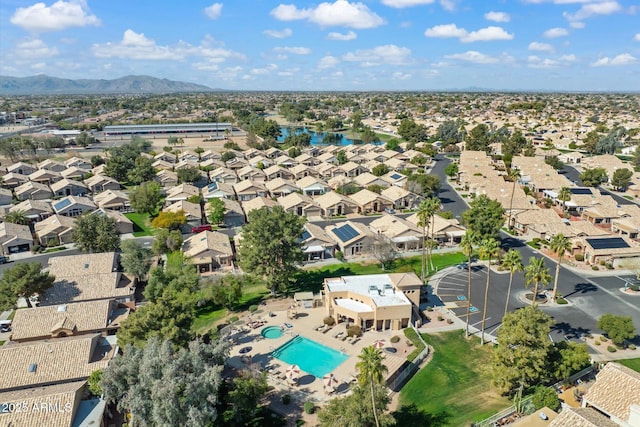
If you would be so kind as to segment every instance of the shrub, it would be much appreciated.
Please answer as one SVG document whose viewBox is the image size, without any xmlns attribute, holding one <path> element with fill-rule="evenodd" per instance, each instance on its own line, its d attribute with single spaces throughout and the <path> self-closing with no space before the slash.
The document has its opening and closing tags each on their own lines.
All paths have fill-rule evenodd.
<svg viewBox="0 0 640 427">
<path fill-rule="evenodd" d="M 547 407 L 554 411 L 560 406 L 560 402 L 556 391 L 552 388 L 547 387 L 543 386 L 536 387 L 536 388 L 532 398 L 532 402 L 536 409 L 540 409 L 546 406 Z"/>
<path fill-rule="evenodd" d="M 605 267 L 610 270 L 614 269 L 614 267 L 611 263 L 607 263 L 606 262 Z"/>
<path fill-rule="evenodd" d="M 601 336 L 600 339 L 601 342 L 607 342 L 608 340 L 605 336 Z"/>
<path fill-rule="evenodd" d="M 343 261 L 344 259 L 344 255 L 342 251 L 336 251 L 335 254 L 335 258 L 339 261 Z"/>
<path fill-rule="evenodd" d="M 238 321 L 239 319 L 239 317 L 234 315 L 229 318 L 229 323 L 234 323 Z"/>
<path fill-rule="evenodd" d="M 597 347 L 598 346 L 602 344 L 601 343 L 599 340 L 595 340 L 594 343 Z"/>
<path fill-rule="evenodd" d="M 444 320 L 443 316 L 440 315 L 437 317 L 438 321 L 442 321 Z"/>
<path fill-rule="evenodd" d="M 597 265 L 593 265 L 592 268 L 592 270 L 596 271 L 600 269 L 599 268 Z"/>
<path fill-rule="evenodd" d="M 313 414 L 315 411 L 315 404 L 312 402 L 305 402 L 304 405 L 304 409 L 305 413 L 309 414 Z"/>
<path fill-rule="evenodd" d="M 561 305 L 565 305 L 568 304 L 567 300 L 561 297 L 558 297 L 556 300 L 557 304 Z"/>
<path fill-rule="evenodd" d="M 617 348 L 615 346 L 611 346 L 611 345 L 607 347 L 607 349 L 608 351 L 613 353 L 617 351 Z"/>
<path fill-rule="evenodd" d="M 637 349 L 635 348 L 637 347 L 633 344 L 629 344 L 628 347 L 628 349 L 633 350 Z"/>
<path fill-rule="evenodd" d="M 634 284 L 633 284 L 629 286 L 629 290 L 630 289 L 633 291 L 640 291 L 640 285 Z"/>
<path fill-rule="evenodd" d="M 584 256 L 581 254 L 575 254 L 575 256 L 574 257 L 576 261 L 584 261 Z"/>
<path fill-rule="evenodd" d="M 326 325 L 331 326 L 335 325 L 335 320 L 333 317 L 329 316 L 328 316 L 323 319 L 323 323 Z"/>
<path fill-rule="evenodd" d="M 284 394 L 282 397 L 282 402 L 284 405 L 288 405 L 291 401 L 291 396 L 288 394 Z"/>
<path fill-rule="evenodd" d="M 427 306 L 427 310 L 428 312 L 432 312 L 433 311 L 433 307 L 431 306 Z"/>
<path fill-rule="evenodd" d="M 358 325 L 351 325 L 347 330 L 347 336 L 351 337 L 352 336 L 356 336 L 358 337 L 362 335 L 362 330 L 360 326 Z"/>
<path fill-rule="evenodd" d="M 250 311 L 248 312 L 254 313 L 258 310 L 258 306 L 256 305 L 251 305 L 248 310 Z"/>
<path fill-rule="evenodd" d="M 41 250 L 41 246 L 37 244 L 36 244 L 32 246 L 31 252 L 33 253 L 37 253 Z"/>
<path fill-rule="evenodd" d="M 391 343 L 398 343 L 400 341 L 400 337 L 398 336 L 393 336 L 390 340 Z"/>
<path fill-rule="evenodd" d="M 453 320 L 451 319 L 447 319 L 447 323 L 449 324 L 453 324 Z"/>
<path fill-rule="evenodd" d="M 602 260 L 598 263 L 602 266 L 605 266 L 606 263 L 605 260 Z"/>
</svg>

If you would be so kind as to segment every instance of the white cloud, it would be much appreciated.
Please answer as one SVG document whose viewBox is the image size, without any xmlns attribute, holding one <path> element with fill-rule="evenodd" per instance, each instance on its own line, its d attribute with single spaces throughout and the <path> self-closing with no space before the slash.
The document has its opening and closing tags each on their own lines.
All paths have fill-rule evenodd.
<svg viewBox="0 0 640 427">
<path fill-rule="evenodd" d="M 531 68 L 537 68 L 541 69 L 546 68 L 552 68 L 559 67 L 561 64 L 556 60 L 551 59 L 547 58 L 540 58 L 536 56 L 528 56 L 528 66 Z"/>
<path fill-rule="evenodd" d="M 293 33 L 291 29 L 287 28 L 284 29 L 280 31 L 276 30 L 266 30 L 262 32 L 269 37 L 281 39 L 290 37 Z"/>
<path fill-rule="evenodd" d="M 281 52 L 299 55 L 307 55 L 312 53 L 311 49 L 306 47 L 291 47 L 285 46 L 287 47 L 275 47 L 273 50 L 276 52 Z"/>
<path fill-rule="evenodd" d="M 384 24 L 385 20 L 372 11 L 363 3 L 358 2 L 352 3 L 346 0 L 337 0 L 332 3 L 326 2 L 320 3 L 316 8 L 302 9 L 298 9 L 294 4 L 280 4 L 269 13 L 280 21 L 306 20 L 324 27 L 333 26 L 341 26 L 359 29 L 373 28 Z"/>
<path fill-rule="evenodd" d="M 381 3 L 387 6 L 395 8 L 403 8 L 431 4 L 436 0 L 381 0 Z"/>
<path fill-rule="evenodd" d="M 616 56 L 612 58 L 606 57 L 601 58 L 591 64 L 593 67 L 606 66 L 613 66 L 628 65 L 636 63 L 637 59 L 629 53 L 624 53 Z"/>
<path fill-rule="evenodd" d="M 344 54 L 342 57 L 343 61 L 358 62 L 364 66 L 374 66 L 382 64 L 403 65 L 411 62 L 411 50 L 407 48 L 397 46 L 393 44 L 388 44 L 368 49 L 358 50 Z"/>
<path fill-rule="evenodd" d="M 509 22 L 510 20 L 510 16 L 508 13 L 502 12 L 498 12 L 490 11 L 484 15 L 485 19 L 490 21 L 499 22 Z"/>
<path fill-rule="evenodd" d="M 444 25 L 437 25 L 431 28 L 429 28 L 425 31 L 424 35 L 428 37 L 441 38 L 461 38 L 467 35 L 467 31 L 465 29 L 456 27 L 456 24 L 448 24 Z"/>
<path fill-rule="evenodd" d="M 577 59 L 576 55 L 572 54 L 568 54 L 560 56 L 559 60 L 566 62 L 573 62 L 577 60 Z"/>
<path fill-rule="evenodd" d="M 329 40 L 346 41 L 348 41 L 353 40 L 357 38 L 357 34 L 353 31 L 348 31 L 347 33 L 331 32 L 325 37 Z"/>
<path fill-rule="evenodd" d="M 408 79 L 412 77 L 412 74 L 407 73 L 403 73 L 398 71 L 393 73 L 392 74 L 392 78 L 396 80 L 404 80 Z"/>
<path fill-rule="evenodd" d="M 213 20 L 217 19 L 221 16 L 223 5 L 222 3 L 215 3 L 210 6 L 209 6 L 204 9 L 205 14 L 211 19 Z"/>
<path fill-rule="evenodd" d="M 576 29 L 582 29 L 587 25 L 582 22 L 574 21 L 569 23 L 570 27 Z"/>
<path fill-rule="evenodd" d="M 566 36 L 570 33 L 564 28 L 556 27 L 548 30 L 543 33 L 544 38 L 556 38 Z"/>
<path fill-rule="evenodd" d="M 636 41 L 639 41 L 640 43 L 640 33 L 638 33 L 634 36 L 634 40 Z"/>
<path fill-rule="evenodd" d="M 17 9 L 10 20 L 11 23 L 32 32 L 36 32 L 57 31 L 72 27 L 81 27 L 89 25 L 100 25 L 100 20 L 94 15 L 90 14 L 86 2 L 82 0 L 76 0 L 66 1 L 60 0 L 47 7 L 44 2 L 39 2 L 27 7 Z"/>
<path fill-rule="evenodd" d="M 328 55 L 321 58 L 318 63 L 317 68 L 319 69 L 323 69 L 332 68 L 336 66 L 340 63 L 339 59 L 333 56 Z"/>
<path fill-rule="evenodd" d="M 102 44 L 94 44 L 92 47 L 93 54 L 97 57 L 104 58 L 110 58 L 114 57 L 141 60 L 183 60 L 188 57 L 204 57 L 208 63 L 220 63 L 230 59 L 237 59 L 241 60 L 245 59 L 244 55 L 223 48 L 215 45 L 214 41 L 209 37 L 205 37 L 200 46 L 195 46 L 185 42 L 180 41 L 176 45 L 168 46 L 157 45 L 155 41 L 146 37 L 143 33 L 138 33 L 128 28 L 124 33 L 121 42 L 110 42 Z"/>
<path fill-rule="evenodd" d="M 550 52 L 554 52 L 555 48 L 551 45 L 546 43 L 537 42 L 533 41 L 535 42 L 531 42 L 528 46 L 528 49 L 532 51 Z"/>
<path fill-rule="evenodd" d="M 459 38 L 461 42 L 491 41 L 500 40 L 510 40 L 514 38 L 513 34 L 507 33 L 502 27 L 491 26 L 470 32 L 463 28 L 459 28 L 456 24 L 448 24 L 444 25 L 438 25 L 427 29 L 424 34 L 428 37 L 445 38 Z"/>
<path fill-rule="evenodd" d="M 456 0 L 440 0 L 440 3 L 443 9 L 450 12 L 454 12 L 456 8 L 457 5 Z"/>
<path fill-rule="evenodd" d="M 268 64 L 268 65 L 262 68 L 253 68 L 250 72 L 251 74 L 256 75 L 267 75 L 274 71 L 278 69 L 278 66 L 275 64 Z"/>
<path fill-rule="evenodd" d="M 500 60 L 498 58 L 489 56 L 481 53 L 477 51 L 467 51 L 467 52 L 456 54 L 445 55 L 445 58 L 483 64 L 496 63 Z"/>
<path fill-rule="evenodd" d="M 55 47 L 53 48 L 48 47 L 41 39 L 32 39 L 17 43 L 13 51 L 13 55 L 18 58 L 23 59 L 43 58 L 57 56 L 59 52 Z"/>
<path fill-rule="evenodd" d="M 599 1 L 597 2 L 590 2 L 582 5 L 578 11 L 572 14 L 566 12 L 563 14 L 569 21 L 578 22 L 582 21 L 595 15 L 609 15 L 620 11 L 623 9 L 617 1 Z"/>
</svg>

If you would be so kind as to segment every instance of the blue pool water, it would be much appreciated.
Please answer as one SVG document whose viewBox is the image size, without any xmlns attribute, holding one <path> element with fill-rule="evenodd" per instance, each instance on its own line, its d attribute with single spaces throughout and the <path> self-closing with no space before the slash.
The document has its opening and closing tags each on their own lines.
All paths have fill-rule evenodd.
<svg viewBox="0 0 640 427">
<path fill-rule="evenodd" d="M 283 332 L 281 327 L 279 326 L 269 326 L 263 329 L 262 328 L 261 334 L 262 336 L 268 339 L 275 339 L 279 338 L 283 336 Z"/>
<path fill-rule="evenodd" d="M 301 370 L 319 378 L 333 371 L 349 357 L 348 355 L 301 336 L 297 336 L 272 352 L 271 355 L 289 364 L 295 364 L 299 366 Z"/>
<path fill-rule="evenodd" d="M 323 143 L 323 139 L 326 134 L 325 132 L 316 132 L 309 129 L 305 127 L 306 128 L 295 128 L 295 133 L 309 133 L 311 136 L 311 145 L 322 145 L 327 143 Z M 343 146 L 355 144 L 361 144 L 364 143 L 360 140 L 356 140 L 348 138 L 340 133 L 335 133 L 338 139 L 335 144 Z M 289 135 L 289 128 L 285 127 L 281 127 L 280 130 L 282 135 L 276 139 L 280 142 L 284 142 L 285 138 Z"/>
</svg>

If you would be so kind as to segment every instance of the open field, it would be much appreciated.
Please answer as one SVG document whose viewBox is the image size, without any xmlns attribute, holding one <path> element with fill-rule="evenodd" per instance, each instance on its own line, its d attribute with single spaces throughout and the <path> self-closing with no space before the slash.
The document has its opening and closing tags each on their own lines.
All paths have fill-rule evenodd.
<svg viewBox="0 0 640 427">
<path fill-rule="evenodd" d="M 491 347 L 481 347 L 477 339 L 468 340 L 464 338 L 464 331 L 455 331 L 423 336 L 424 340 L 434 348 L 433 359 L 410 380 L 400 392 L 400 406 L 415 405 L 418 409 L 427 413 L 432 417 L 442 421 L 441 425 L 466 426 L 475 421 L 479 421 L 508 406 L 512 403 L 490 385 Z"/>
</svg>

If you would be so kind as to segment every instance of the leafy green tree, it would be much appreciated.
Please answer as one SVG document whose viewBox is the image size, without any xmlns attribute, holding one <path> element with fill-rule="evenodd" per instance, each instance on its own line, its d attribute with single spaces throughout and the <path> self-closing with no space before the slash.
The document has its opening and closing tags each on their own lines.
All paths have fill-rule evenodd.
<svg viewBox="0 0 640 427">
<path fill-rule="evenodd" d="M 553 411 L 557 410 L 560 405 L 560 401 L 558 397 L 557 393 L 553 388 L 544 386 L 539 386 L 535 388 L 535 391 L 532 397 L 532 402 L 536 410 L 543 409 L 541 408 L 547 407 Z"/>
<path fill-rule="evenodd" d="M 543 288 L 548 284 L 551 278 L 548 268 L 546 268 L 543 258 L 535 257 L 531 257 L 528 264 L 525 268 L 525 284 L 528 288 L 532 283 L 534 286 L 533 290 L 532 303 L 533 307 L 537 305 L 537 300 L 540 284 L 542 284 Z"/>
<path fill-rule="evenodd" d="M 503 155 L 508 156 L 512 156 L 520 154 L 527 143 L 526 138 L 522 134 L 521 130 L 516 130 L 510 137 L 503 142 L 502 149 Z"/>
<path fill-rule="evenodd" d="M 381 426 L 378 417 L 378 409 L 376 406 L 375 386 L 384 384 L 384 374 L 388 368 L 382 363 L 383 357 L 380 349 L 370 346 L 365 346 L 358 357 L 359 361 L 355 364 L 358 372 L 358 383 L 362 388 L 370 387 L 372 408 L 376 427 Z M 383 408 L 379 409 L 384 412 Z"/>
<path fill-rule="evenodd" d="M 228 274 L 206 282 L 202 284 L 203 294 L 206 299 L 210 299 L 215 304 L 226 308 L 231 309 L 239 303 L 243 293 L 243 288 L 247 279 L 250 283 L 254 282 L 249 274 L 241 276 L 233 274 Z"/>
<path fill-rule="evenodd" d="M 156 228 L 165 228 L 171 230 L 177 229 L 182 225 L 186 224 L 187 220 L 185 212 L 182 210 L 178 210 L 177 212 L 161 211 L 158 216 L 151 221 L 151 225 Z"/>
<path fill-rule="evenodd" d="M 466 337 L 469 337 L 470 333 L 469 328 L 471 301 L 471 293 L 472 283 L 471 268 L 472 258 L 474 251 L 474 246 L 476 246 L 479 240 L 478 236 L 471 230 L 467 229 L 461 240 L 460 247 L 462 248 L 463 252 L 467 258 L 468 286 L 467 300 L 466 321 Z"/>
<path fill-rule="evenodd" d="M 549 370 L 553 373 L 555 380 L 563 380 L 587 367 L 591 364 L 591 357 L 587 350 L 587 345 L 583 343 L 578 344 L 573 342 L 560 341 L 554 345 L 554 353 L 551 357 L 550 361 L 552 365 Z"/>
<path fill-rule="evenodd" d="M 304 256 L 299 239 L 303 229 L 304 219 L 292 213 L 288 213 L 280 206 L 275 206 L 271 208 L 265 207 L 250 212 L 247 225 L 243 227 L 242 238 L 238 252 L 240 266 L 246 271 L 265 278 L 274 296 L 278 290 L 282 291 L 286 290 Z"/>
<path fill-rule="evenodd" d="M 105 170 L 105 174 L 115 179 L 120 182 L 126 182 L 128 178 L 129 172 L 135 168 L 135 161 L 142 152 L 147 151 L 151 146 L 150 142 L 136 136 L 130 143 L 121 146 L 115 147 L 109 149 L 109 157 L 106 163 Z"/>
<path fill-rule="evenodd" d="M 602 184 L 608 181 L 607 173 L 605 169 L 601 167 L 594 168 L 588 168 L 584 169 L 580 176 L 580 180 L 582 181 L 583 185 L 590 187 L 597 187 Z"/>
<path fill-rule="evenodd" d="M 362 130 L 359 135 L 360 140 L 365 144 L 376 143 L 380 141 L 380 137 L 376 134 L 374 130 L 367 126 L 365 126 Z"/>
<path fill-rule="evenodd" d="M 567 202 L 571 200 L 572 194 L 569 188 L 567 187 L 562 187 L 559 192 L 557 198 L 559 200 L 563 202 L 563 215 L 566 211 L 566 202 Z"/>
<path fill-rule="evenodd" d="M 440 179 L 437 175 L 433 175 L 421 173 L 417 173 L 408 177 L 405 186 L 407 190 L 421 195 L 424 197 L 429 197 L 437 194 L 440 188 Z"/>
<path fill-rule="evenodd" d="M 626 168 L 622 168 L 620 169 L 616 169 L 611 180 L 611 183 L 617 191 L 625 192 L 628 187 L 631 179 L 633 175 L 632 171 Z"/>
<path fill-rule="evenodd" d="M 564 163 L 563 162 L 559 160 L 558 156 L 552 156 L 545 159 L 545 163 L 551 166 L 556 170 L 560 170 L 564 167 Z"/>
<path fill-rule="evenodd" d="M 336 154 L 336 160 L 338 165 L 341 165 L 346 163 L 349 161 L 347 156 L 344 150 L 339 150 Z"/>
<path fill-rule="evenodd" d="M 445 148 L 450 145 L 459 143 L 462 141 L 463 135 L 461 131 L 461 125 L 458 121 L 448 120 L 440 124 L 436 132 L 435 139 L 437 141 L 441 141 L 443 148 Z"/>
<path fill-rule="evenodd" d="M 131 183 L 136 185 L 150 181 L 155 177 L 156 171 L 152 165 L 153 164 L 153 160 L 144 156 L 140 156 L 135 159 L 134 163 L 134 167 L 128 174 L 128 179 Z"/>
<path fill-rule="evenodd" d="M 179 250 L 182 246 L 183 240 L 182 236 L 179 230 L 169 230 L 164 228 L 157 231 L 152 242 L 151 250 L 153 254 L 158 256 Z"/>
<path fill-rule="evenodd" d="M 371 173 L 375 176 L 379 176 L 377 177 L 384 175 L 388 173 L 390 169 L 389 168 L 386 164 L 382 163 L 380 163 L 372 168 Z"/>
<path fill-rule="evenodd" d="M 522 261 L 522 257 L 519 251 L 515 249 L 510 249 L 506 254 L 502 262 L 502 266 L 508 269 L 510 274 L 505 306 L 504 315 L 506 316 L 508 309 L 513 279 L 513 275 L 516 271 L 521 272 L 524 268 Z"/>
<path fill-rule="evenodd" d="M 370 400 L 369 391 L 366 387 L 358 386 L 352 387 L 352 393 L 345 397 L 331 399 L 318 413 L 318 417 L 320 425 L 338 427 L 371 427 L 376 426 L 376 421 Z M 384 408 L 389 405 L 390 399 L 386 387 L 374 384 L 375 398 L 375 408 Z M 394 419 L 388 414 L 381 411 L 377 415 L 377 421 L 380 426 L 386 427 L 394 425 Z"/>
<path fill-rule="evenodd" d="M 202 178 L 202 174 L 201 174 L 200 170 L 194 167 L 187 167 L 176 170 L 177 176 L 179 181 L 185 183 L 192 183 Z"/>
<path fill-rule="evenodd" d="M 228 356 L 228 345 L 220 341 L 214 341 L 208 344 L 200 341 L 188 342 L 188 348 L 175 349 L 171 342 L 154 338 L 150 340 L 144 348 L 126 347 L 122 356 L 114 358 L 105 369 L 100 385 L 104 392 L 105 398 L 109 403 L 116 403 L 119 411 L 131 413 L 136 426 L 178 426 L 191 427 L 212 426 L 218 419 L 219 391 L 222 381 L 221 373 L 225 360 Z"/>
<path fill-rule="evenodd" d="M 489 128 L 486 124 L 482 123 L 474 127 L 467 135 L 465 149 L 471 151 L 488 151 L 490 141 Z"/>
<path fill-rule="evenodd" d="M 194 151 L 198 156 L 198 159 L 201 160 L 201 156 L 204 152 L 205 151 L 201 146 L 200 148 L 199 146 L 195 148 Z"/>
<path fill-rule="evenodd" d="M 154 181 L 148 181 L 139 185 L 132 190 L 130 194 L 130 205 L 137 213 L 143 213 L 154 214 L 158 208 L 162 198 L 159 184 Z"/>
<path fill-rule="evenodd" d="M 228 393 L 228 397 L 224 399 L 230 407 L 223 414 L 225 426 L 236 426 L 241 427 L 250 426 L 254 426 L 258 427 L 264 425 L 257 418 L 260 402 L 268 390 L 268 385 L 265 372 L 257 373 L 243 369 L 233 380 L 232 390 Z"/>
<path fill-rule="evenodd" d="M 86 132 L 84 131 L 77 136 L 75 140 L 77 145 L 84 147 L 94 143 L 95 142 L 95 138 Z"/>
<path fill-rule="evenodd" d="M 93 371 L 87 379 L 89 391 L 93 397 L 100 397 L 102 394 L 102 390 L 100 386 L 100 382 L 102 378 L 103 370 L 100 369 Z"/>
<path fill-rule="evenodd" d="M 224 162 L 226 162 L 232 159 L 236 158 L 236 154 L 232 151 L 224 151 L 221 156 L 221 160 Z"/>
<path fill-rule="evenodd" d="M 484 345 L 484 336 L 486 316 L 488 302 L 489 288 L 491 267 L 491 262 L 494 256 L 497 256 L 500 250 L 500 245 L 498 241 L 492 237 L 487 239 L 483 240 L 479 248 L 480 256 L 488 259 L 487 275 L 485 291 L 483 313 L 481 325 L 481 345 Z"/>
<path fill-rule="evenodd" d="M 485 195 L 480 195 L 473 200 L 470 204 L 470 209 L 463 213 L 462 217 L 463 221 L 479 238 L 484 239 L 492 237 L 497 237 L 500 230 L 504 223 L 503 213 L 504 209 L 501 204 L 497 201 L 489 198 Z"/>
<path fill-rule="evenodd" d="M 558 258 L 556 265 L 554 284 L 552 296 L 552 301 L 555 302 L 557 297 L 558 283 L 560 268 L 561 263 L 564 256 L 565 252 L 571 251 L 572 245 L 570 239 L 560 233 L 553 236 L 550 242 L 550 247 L 551 251 L 557 254 Z"/>
<path fill-rule="evenodd" d="M 387 150 L 391 150 L 396 151 L 399 149 L 400 145 L 399 146 L 400 142 L 395 138 L 391 138 L 386 142 L 385 147 Z"/>
<path fill-rule="evenodd" d="M 362 129 L 364 125 L 362 121 L 362 116 L 361 112 L 357 111 L 353 113 L 352 113 L 350 117 L 351 125 L 352 129 L 357 132 L 361 130 Z"/>
<path fill-rule="evenodd" d="M 33 307 L 29 298 L 35 295 L 42 295 L 54 285 L 55 277 L 42 272 L 42 265 L 38 262 L 27 263 L 21 262 L 5 270 L 0 281 L 0 311 L 6 311 L 14 308 L 18 298 L 24 298 L 29 308 Z"/>
<path fill-rule="evenodd" d="M 512 393 L 519 386 L 526 388 L 548 379 L 548 373 L 547 369 L 553 344 L 548 337 L 553 320 L 535 306 L 528 306 L 519 310 L 509 313 L 503 318 L 502 325 L 498 332 L 498 345 L 494 348 L 492 372 L 493 382 L 503 390 Z"/>
<path fill-rule="evenodd" d="M 631 316 L 608 314 L 603 314 L 597 322 L 597 327 L 605 332 L 607 335 L 615 344 L 622 345 L 625 340 L 634 338 L 636 334 L 636 330 Z"/>
<path fill-rule="evenodd" d="M 120 237 L 115 220 L 105 215 L 86 214 L 76 219 L 75 226 L 72 231 L 72 238 L 76 246 L 81 252 L 87 253 L 110 252 L 120 250 Z"/>
<path fill-rule="evenodd" d="M 457 163 L 449 163 L 445 168 L 444 172 L 446 175 L 452 179 L 457 177 L 459 172 L 459 168 Z"/>
<path fill-rule="evenodd" d="M 425 126 L 417 124 L 414 120 L 407 118 L 401 120 L 400 124 L 397 131 L 398 135 L 402 136 L 406 140 L 412 142 L 417 142 L 426 141 L 428 138 L 428 134 Z"/>
<path fill-rule="evenodd" d="M 212 198 L 208 200 L 207 211 L 207 217 L 210 223 L 215 224 L 221 224 L 224 220 L 224 214 L 226 209 L 224 203 L 221 199 L 217 198 Z"/>
<path fill-rule="evenodd" d="M 30 222 L 25 213 L 25 211 L 21 210 L 16 210 L 7 213 L 4 218 L 4 221 L 8 223 L 18 224 L 23 225 L 28 225 L 29 223 Z"/>
<path fill-rule="evenodd" d="M 149 271 L 151 262 L 151 254 L 150 250 L 146 248 L 137 240 L 126 240 L 121 243 L 122 254 L 120 260 L 120 262 L 125 272 L 134 276 L 138 280 L 143 279 Z"/>
</svg>

